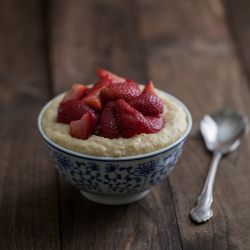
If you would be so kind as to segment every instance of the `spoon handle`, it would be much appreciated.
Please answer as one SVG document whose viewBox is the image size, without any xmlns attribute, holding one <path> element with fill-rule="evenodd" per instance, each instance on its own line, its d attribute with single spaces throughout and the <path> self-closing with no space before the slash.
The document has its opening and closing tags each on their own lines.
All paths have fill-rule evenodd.
<svg viewBox="0 0 250 250">
<path fill-rule="evenodd" d="M 219 152 L 214 152 L 212 160 L 206 180 L 205 184 L 201 193 L 197 200 L 197 203 L 195 207 L 191 210 L 190 215 L 193 220 L 198 223 L 206 222 L 208 220 L 212 217 L 213 213 L 211 209 L 211 207 L 213 200 L 213 187 L 216 174 L 218 167 L 218 165 L 222 156 L 223 155 Z"/>
</svg>

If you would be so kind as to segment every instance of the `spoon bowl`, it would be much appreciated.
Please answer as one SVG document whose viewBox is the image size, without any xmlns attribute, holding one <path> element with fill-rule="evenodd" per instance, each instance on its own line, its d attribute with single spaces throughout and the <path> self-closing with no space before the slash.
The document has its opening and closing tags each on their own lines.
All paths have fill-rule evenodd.
<svg viewBox="0 0 250 250">
<path fill-rule="evenodd" d="M 235 112 L 227 110 L 223 110 L 218 112 L 211 115 L 205 115 L 201 122 L 200 127 L 203 138 L 207 147 L 211 151 L 218 151 L 224 154 L 228 153 L 234 150 L 238 147 L 240 143 L 239 138 L 245 133 L 247 126 L 247 122 L 246 118 Z"/>
</svg>

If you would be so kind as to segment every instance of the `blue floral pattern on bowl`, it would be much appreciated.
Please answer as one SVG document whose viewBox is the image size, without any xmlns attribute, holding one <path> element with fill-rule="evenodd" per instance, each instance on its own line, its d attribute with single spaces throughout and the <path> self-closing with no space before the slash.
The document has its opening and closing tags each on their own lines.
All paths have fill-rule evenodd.
<svg viewBox="0 0 250 250">
<path fill-rule="evenodd" d="M 182 142 L 170 151 L 160 153 L 160 154 L 149 157 L 136 160 L 126 161 L 118 160 L 112 161 L 104 160 L 100 161 L 76 156 L 58 150 L 50 146 L 50 153 L 58 171 L 72 184 L 81 190 L 87 192 L 111 194 L 124 194 L 141 192 L 148 189 L 162 181 L 172 170 L 181 154 L 184 142 Z"/>
</svg>

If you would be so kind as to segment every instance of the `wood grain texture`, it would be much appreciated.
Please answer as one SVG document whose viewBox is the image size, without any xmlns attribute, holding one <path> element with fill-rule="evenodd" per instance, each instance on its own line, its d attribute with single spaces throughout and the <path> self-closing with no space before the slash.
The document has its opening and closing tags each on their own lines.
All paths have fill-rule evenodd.
<svg viewBox="0 0 250 250">
<path fill-rule="evenodd" d="M 140 0 L 135 1 L 95 0 L 75 0 L 71 1 L 61 0 L 45 1 L 45 5 L 50 4 L 50 17 L 47 21 L 43 1 L 34 1 L 0 0 L 0 139 L 0 249 L 94 249 L 108 250 L 115 249 L 136 250 L 149 249 L 232 250 L 250 249 L 250 217 L 249 210 L 250 202 L 249 189 L 250 170 L 248 166 L 250 145 L 249 136 L 244 138 L 242 145 L 237 151 L 222 160 L 215 184 L 214 217 L 207 224 L 196 226 L 189 220 L 188 215 L 202 187 L 211 157 L 206 151 L 198 131 L 199 121 L 203 115 L 223 107 L 229 107 L 250 116 L 250 95 L 249 91 L 250 67 L 248 42 L 250 38 L 248 9 L 249 5 L 248 1 L 214 0 L 209 1 L 197 0 L 184 1 Z M 175 95 L 185 102 L 193 114 L 194 126 L 178 166 L 168 179 L 154 189 L 147 198 L 135 204 L 115 207 L 97 205 L 84 199 L 76 189 L 62 179 L 58 182 L 57 175 L 36 131 L 36 117 L 41 107 L 49 98 L 51 94 L 55 95 L 68 88 L 74 81 L 86 83 L 93 81 L 97 66 L 106 67 L 122 75 L 134 78 L 143 83 L 151 78 L 158 87 Z"/>
<path fill-rule="evenodd" d="M 1 0 L 0 5 L 0 102 L 0 122 L 1 126 L 0 133 L 1 142 L 0 149 L 0 249 L 26 249 L 60 249 L 58 214 L 58 191 L 55 172 L 48 161 L 47 155 L 39 137 L 37 130 L 36 120 L 39 109 L 49 99 L 47 85 L 48 81 L 45 57 L 43 28 L 42 24 L 41 7 L 39 2 L 30 0 L 19 1 L 15 0 Z"/>
<path fill-rule="evenodd" d="M 248 78 L 248 82 L 250 82 L 250 51 L 249 47 L 250 39 L 249 25 L 250 21 L 250 17 L 249 13 L 250 7 L 250 2 L 246 0 L 240 0 L 236 2 L 231 0 L 224 0 L 223 2 L 227 15 L 227 19 L 231 33 L 232 38 L 235 44 L 235 48 L 237 52 L 242 65 L 242 68 L 245 72 Z"/>
<path fill-rule="evenodd" d="M 51 51 L 53 51 L 51 58 L 53 71 L 53 82 L 56 83 L 55 94 L 70 87 L 72 81 L 85 81 L 88 83 L 96 79 L 96 70 L 98 66 L 111 68 L 118 73 L 127 75 L 128 77 L 135 78 L 142 82 L 147 79 L 145 65 L 142 55 L 141 46 L 137 41 L 137 36 L 134 23 L 135 19 L 131 14 L 131 11 L 128 3 L 117 3 L 117 1 L 85 1 L 75 0 L 71 2 L 62 0 L 63 1 L 52 1 L 51 12 L 51 26 L 52 30 L 51 35 Z"/>
<path fill-rule="evenodd" d="M 194 118 L 194 128 L 179 165 L 170 178 L 171 188 L 164 189 L 160 187 L 153 192 L 153 197 L 161 193 L 155 212 L 162 205 L 165 209 L 164 213 L 157 212 L 162 221 L 168 210 L 164 198 L 173 193 L 182 245 L 177 244 L 184 249 L 248 249 L 250 244 L 248 240 L 250 219 L 248 208 L 250 204 L 248 181 L 250 174 L 248 163 L 249 138 L 244 140 L 244 145 L 239 150 L 223 160 L 216 182 L 215 191 L 214 218 L 208 223 L 198 227 L 191 223 L 188 217 L 188 213 L 201 189 L 206 174 L 210 159 L 197 132 L 199 121 L 204 113 L 211 112 L 223 107 L 229 107 L 240 111 L 245 114 L 249 115 L 249 93 L 245 76 L 235 52 L 226 22 L 224 9 L 220 1 L 193 1 L 188 2 L 178 1 L 129 1 L 127 5 L 109 1 L 81 2 L 75 1 L 69 4 L 60 2 L 60 7 L 55 10 L 53 26 L 57 33 L 52 42 L 52 46 L 60 47 L 53 55 L 55 78 L 55 91 L 60 92 L 62 87 L 75 80 L 90 81 L 96 67 L 100 65 L 106 66 L 120 73 L 144 80 L 150 78 L 154 79 L 157 86 L 172 93 L 183 100 L 191 110 Z M 124 228 L 118 246 L 106 230 L 103 235 L 99 229 L 102 220 L 98 220 L 91 224 L 91 233 L 87 242 L 79 243 L 75 234 L 83 231 L 77 221 L 71 221 L 61 223 L 65 227 L 63 235 L 67 235 L 70 227 L 71 237 L 62 242 L 64 246 L 70 247 L 91 246 L 95 249 L 105 248 L 114 247 L 126 247 L 130 239 L 123 241 L 127 233 Z M 80 195 L 70 191 L 67 184 L 63 184 L 62 191 L 63 211 L 62 216 L 67 218 L 69 214 L 79 214 L 77 207 L 74 211 L 67 207 L 67 197 L 72 197 L 79 202 L 86 203 L 88 201 L 78 201 Z M 155 248 L 151 248 L 149 241 L 145 246 L 146 249 L 161 249 L 168 246 L 170 241 L 166 240 L 167 245 L 156 244 Z M 119 220 L 110 218 L 111 225 L 105 229 L 115 231 Z M 150 198 L 134 206 L 140 206 L 145 210 L 150 211 L 147 204 Z M 153 230 L 158 230 L 165 225 L 156 223 Z M 142 221 L 143 215 L 139 214 L 137 220 Z M 135 245 L 131 244 L 129 249 L 137 249 Z M 170 234 L 176 237 L 173 233 L 179 233 L 177 229 Z M 139 237 L 139 242 L 144 242 L 143 237 Z M 60 51 L 71 51 L 65 55 Z M 125 216 L 133 217 L 133 212 Z M 89 215 L 81 215 L 86 220 Z M 152 243 L 158 238 L 151 238 Z M 151 215 L 152 211 L 148 215 L 148 222 Z M 79 32 L 83 29 L 86 34 Z"/>
<path fill-rule="evenodd" d="M 53 56 L 52 54 L 55 93 L 59 93 L 65 88 L 69 87 L 73 81 L 91 82 L 95 77 L 97 66 L 107 67 L 122 75 L 125 75 L 143 82 L 148 78 L 141 49 L 141 45 L 138 40 L 138 32 L 135 25 L 136 17 L 131 11 L 131 2 L 113 1 L 78 1 L 54 1 L 52 12 L 52 40 Z M 93 204 L 85 200 L 78 191 L 62 180 L 61 184 L 62 216 L 62 246 L 66 249 L 152 249 L 181 249 L 181 244 L 175 216 L 175 210 L 169 185 L 167 180 L 160 188 L 154 190 L 148 198 L 136 204 L 120 207 L 107 207 Z"/>
<path fill-rule="evenodd" d="M 161 88 L 174 94 L 185 102 L 191 110 L 194 120 L 194 128 L 179 165 L 170 178 L 170 182 L 174 198 L 183 249 L 249 249 L 250 222 L 249 209 L 250 202 L 248 181 L 250 176 L 250 170 L 248 166 L 249 137 L 245 138 L 241 148 L 223 160 L 216 179 L 215 190 L 214 218 L 205 225 L 197 226 L 190 222 L 188 215 L 202 187 L 211 157 L 205 150 L 202 142 L 197 132 L 199 119 L 205 114 L 223 107 L 227 107 L 237 110 L 246 115 L 250 116 L 249 93 L 246 78 L 241 69 L 225 20 L 225 13 L 220 1 L 189 1 L 185 3 L 181 1 L 168 2 L 158 1 L 140 1 L 134 9 L 141 10 L 138 14 L 138 24 L 140 32 L 141 42 L 144 46 L 149 74 Z"/>
</svg>

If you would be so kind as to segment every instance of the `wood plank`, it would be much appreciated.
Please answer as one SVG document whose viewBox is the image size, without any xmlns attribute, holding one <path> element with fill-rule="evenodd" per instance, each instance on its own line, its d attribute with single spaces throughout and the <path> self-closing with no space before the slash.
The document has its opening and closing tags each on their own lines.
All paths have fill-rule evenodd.
<svg viewBox="0 0 250 250">
<path fill-rule="evenodd" d="M 248 78 L 248 83 L 250 80 L 250 51 L 249 47 L 250 39 L 249 25 L 250 21 L 249 11 L 250 7 L 250 2 L 246 0 L 241 0 L 236 2 L 231 0 L 225 0 L 223 1 L 226 11 L 226 15 L 230 30 L 233 41 L 234 40 L 235 44 L 235 48 L 242 65 L 243 69 L 245 72 Z"/>
<path fill-rule="evenodd" d="M 116 1 L 84 1 L 84 3 L 78 0 L 72 2 L 56 0 L 52 2 L 52 18 L 51 49 L 53 53 L 52 57 L 53 73 L 52 79 L 55 84 L 55 94 L 69 88 L 72 82 L 81 80 L 89 82 L 96 78 L 96 70 L 98 66 L 110 68 L 119 73 L 127 75 L 129 77 L 133 77 L 143 82 L 147 79 L 145 66 L 141 54 L 140 45 L 136 40 L 136 30 L 134 30 L 134 21 L 130 14 L 130 10 L 128 4 L 124 3 L 116 3 Z"/>
<path fill-rule="evenodd" d="M 73 81 L 91 82 L 94 78 L 97 67 L 101 66 L 109 68 L 120 74 L 129 76 L 143 82 L 148 78 L 140 43 L 138 41 L 135 16 L 130 14 L 132 10 L 130 2 L 114 1 L 58 1 L 54 0 L 52 11 L 52 37 L 51 44 L 52 48 L 53 76 L 55 93 L 59 93 L 70 86 Z M 61 184 L 62 204 L 62 246 L 66 249 L 152 249 L 182 249 L 175 217 L 175 210 L 168 181 L 152 192 L 150 196 L 141 202 L 129 206 L 115 207 L 107 207 L 93 204 L 82 198 L 78 191 L 62 180 Z"/>
<path fill-rule="evenodd" d="M 56 179 L 56 173 L 48 159 L 47 155 L 37 131 L 36 120 L 38 113 L 42 106 L 49 99 L 48 84 L 49 80 L 47 70 L 44 46 L 45 35 L 43 29 L 43 19 L 39 1 L 26 0 L 22 1 L 12 0 L 1 0 L 0 7 L 0 98 L 1 102 L 0 109 L 0 122 L 1 126 L 0 133 L 1 142 L 0 147 L 0 222 L 0 249 L 60 249 L 60 242 L 58 217 L 58 187 Z"/>
<path fill-rule="evenodd" d="M 194 120 L 194 129 L 185 149 L 183 157 L 178 167 L 170 177 L 170 182 L 174 197 L 178 221 L 183 249 L 249 249 L 250 222 L 249 205 L 250 207 L 249 184 L 250 170 L 248 166 L 249 137 L 245 139 L 241 148 L 226 158 L 222 160 L 215 186 L 214 218 L 206 224 L 197 226 L 190 222 L 188 215 L 202 187 L 211 157 L 205 150 L 202 142 L 197 133 L 198 123 L 203 115 L 223 107 L 229 107 L 250 116 L 249 93 L 246 78 L 237 57 L 225 20 L 225 13 L 219 0 L 210 1 L 194 0 L 189 2 L 179 1 L 164 2 L 160 1 L 139 1 L 136 10 L 142 10 L 138 14 L 138 28 L 146 56 L 150 76 L 158 83 L 160 87 L 178 96 L 188 105 L 192 112 Z"/>
</svg>

